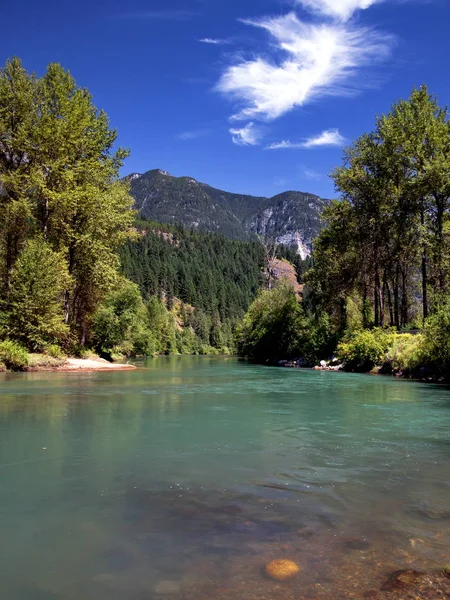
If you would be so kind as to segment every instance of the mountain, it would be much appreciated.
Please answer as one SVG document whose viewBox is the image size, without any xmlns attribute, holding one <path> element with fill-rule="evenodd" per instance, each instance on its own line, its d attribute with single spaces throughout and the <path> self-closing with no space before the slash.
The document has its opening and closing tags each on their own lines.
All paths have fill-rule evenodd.
<svg viewBox="0 0 450 600">
<path fill-rule="evenodd" d="M 142 174 L 134 173 L 124 178 L 130 182 L 136 208 L 144 218 L 164 223 L 184 225 L 184 227 L 222 234 L 232 239 L 247 241 L 254 238 L 256 234 L 275 240 L 279 243 L 294 247 L 303 258 L 310 254 L 313 240 L 321 228 L 320 213 L 329 201 L 312 194 L 294 191 L 285 192 L 270 198 L 231 193 L 214 188 L 189 177 L 174 177 L 165 171 L 157 169 Z"/>
</svg>

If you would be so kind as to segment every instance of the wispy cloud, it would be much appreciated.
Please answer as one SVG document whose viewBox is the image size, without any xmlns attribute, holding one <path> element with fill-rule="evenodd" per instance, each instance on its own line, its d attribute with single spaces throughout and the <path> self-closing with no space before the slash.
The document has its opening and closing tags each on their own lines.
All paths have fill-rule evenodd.
<svg viewBox="0 0 450 600">
<path fill-rule="evenodd" d="M 367 9 L 373 5 L 383 1 L 384 0 L 296 0 L 296 3 L 302 5 L 307 10 L 316 14 L 334 18 L 343 21 L 347 21 L 352 16 L 355 11 Z"/>
<path fill-rule="evenodd" d="M 207 38 L 202 38 L 198 40 L 200 42 L 205 44 L 218 45 L 222 45 L 227 44 L 230 42 L 228 40 L 224 39 L 215 38 L 211 38 L 205 37 Z"/>
<path fill-rule="evenodd" d="M 289 182 L 290 181 L 284 178 L 276 177 L 274 180 L 274 185 L 281 187 L 285 187 Z"/>
<path fill-rule="evenodd" d="M 321 179 L 322 175 L 318 172 L 304 165 L 300 165 L 300 176 L 304 179 L 311 181 L 317 181 Z"/>
<path fill-rule="evenodd" d="M 207 136 L 211 133 L 211 129 L 198 129 L 196 130 L 191 130 L 185 131 L 177 135 L 176 138 L 179 140 L 186 141 L 203 137 Z"/>
<path fill-rule="evenodd" d="M 229 131 L 232 136 L 232 140 L 234 144 L 244 146 L 251 146 L 259 144 L 262 136 L 262 132 L 252 121 L 242 128 L 233 128 L 229 130 Z"/>
<path fill-rule="evenodd" d="M 266 29 L 276 43 L 272 58 L 257 56 L 249 60 L 243 60 L 226 68 L 217 85 L 217 90 L 235 99 L 243 107 L 231 118 L 271 120 L 321 97 L 353 95 L 365 85 L 356 79 L 361 67 L 381 61 L 389 54 L 392 38 L 388 36 L 366 28 L 350 27 L 344 24 L 328 23 L 317 24 L 301 22 L 294 12 L 283 16 L 263 19 L 258 21 L 244 20 L 246 24 Z M 276 61 L 282 51 L 285 59 Z"/>
<path fill-rule="evenodd" d="M 200 13 L 194 11 L 184 10 L 151 10 L 149 11 L 141 11 L 125 13 L 118 15 L 118 18 L 124 19 L 147 20 L 183 21 L 188 21 L 200 15 Z"/>
<path fill-rule="evenodd" d="M 328 129 L 315 136 L 309 137 L 297 142 L 292 142 L 288 140 L 273 143 L 266 147 L 269 149 L 308 149 L 326 146 L 341 146 L 345 143 L 345 139 L 337 129 Z"/>
</svg>

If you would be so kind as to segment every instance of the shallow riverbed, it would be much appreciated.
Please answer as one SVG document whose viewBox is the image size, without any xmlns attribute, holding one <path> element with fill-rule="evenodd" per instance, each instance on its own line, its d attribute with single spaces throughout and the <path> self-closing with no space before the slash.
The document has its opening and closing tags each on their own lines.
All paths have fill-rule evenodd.
<svg viewBox="0 0 450 600">
<path fill-rule="evenodd" d="M 403 568 L 438 573 L 450 560 L 450 390 L 445 387 L 382 377 L 259 367 L 235 359 L 176 357 L 150 360 L 138 370 L 126 372 L 0 374 L 0 581 L 4 600 L 147 600 L 152 599 L 199 600 L 387 598 L 400 592 L 381 591 L 390 573 Z M 270 581 L 262 571 L 267 561 L 281 556 L 295 560 L 302 570 L 290 583 Z"/>
</svg>

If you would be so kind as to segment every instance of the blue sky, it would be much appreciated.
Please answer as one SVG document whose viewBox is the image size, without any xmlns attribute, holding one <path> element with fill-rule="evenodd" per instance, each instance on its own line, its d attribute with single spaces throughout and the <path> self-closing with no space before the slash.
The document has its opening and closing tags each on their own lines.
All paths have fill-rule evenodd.
<svg viewBox="0 0 450 600">
<path fill-rule="evenodd" d="M 80 86 L 89 88 L 98 107 L 106 111 L 119 134 L 119 144 L 132 149 L 123 174 L 161 168 L 175 175 L 189 175 L 224 190 L 270 196 L 290 188 L 332 197 L 335 193 L 327 173 L 341 162 L 342 146 L 373 127 L 375 114 L 385 113 L 396 99 L 407 97 L 413 87 L 426 83 L 443 105 L 450 104 L 449 49 L 450 0 L 251 0 L 164 0 L 118 2 L 114 0 L 81 0 L 76 3 L 59 0 L 23 0 L 2 9 L 1 62 L 17 54 L 28 68 L 42 75 L 48 62 L 59 62 L 71 71 Z"/>
</svg>

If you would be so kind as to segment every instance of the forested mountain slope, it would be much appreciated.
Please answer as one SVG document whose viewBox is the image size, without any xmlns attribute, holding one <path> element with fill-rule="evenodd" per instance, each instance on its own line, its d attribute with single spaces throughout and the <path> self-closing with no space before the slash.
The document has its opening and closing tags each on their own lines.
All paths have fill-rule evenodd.
<svg viewBox="0 0 450 600">
<path fill-rule="evenodd" d="M 221 235 L 186 231 L 179 227 L 163 226 L 153 222 L 140 221 L 138 225 L 140 236 L 138 241 L 128 242 L 121 252 L 122 265 L 126 276 L 138 284 L 144 296 L 148 297 L 152 295 L 165 296 L 170 305 L 171 298 L 175 297 L 210 314 L 218 313 L 221 319 L 241 317 L 256 294 L 263 281 L 264 253 L 261 244 L 230 240 Z"/>
<path fill-rule="evenodd" d="M 293 191 L 283 193 L 270 198 L 230 193 L 213 188 L 190 177 L 174 177 L 164 171 L 156 169 L 142 174 L 135 173 L 126 177 L 131 183 L 131 192 L 135 200 L 135 206 L 144 218 L 171 224 L 180 224 L 189 229 L 219 233 L 229 238 L 244 241 L 252 240 L 258 234 L 295 248 L 303 258 L 311 252 L 313 239 L 321 229 L 320 213 L 329 202 L 312 194 Z"/>
</svg>

